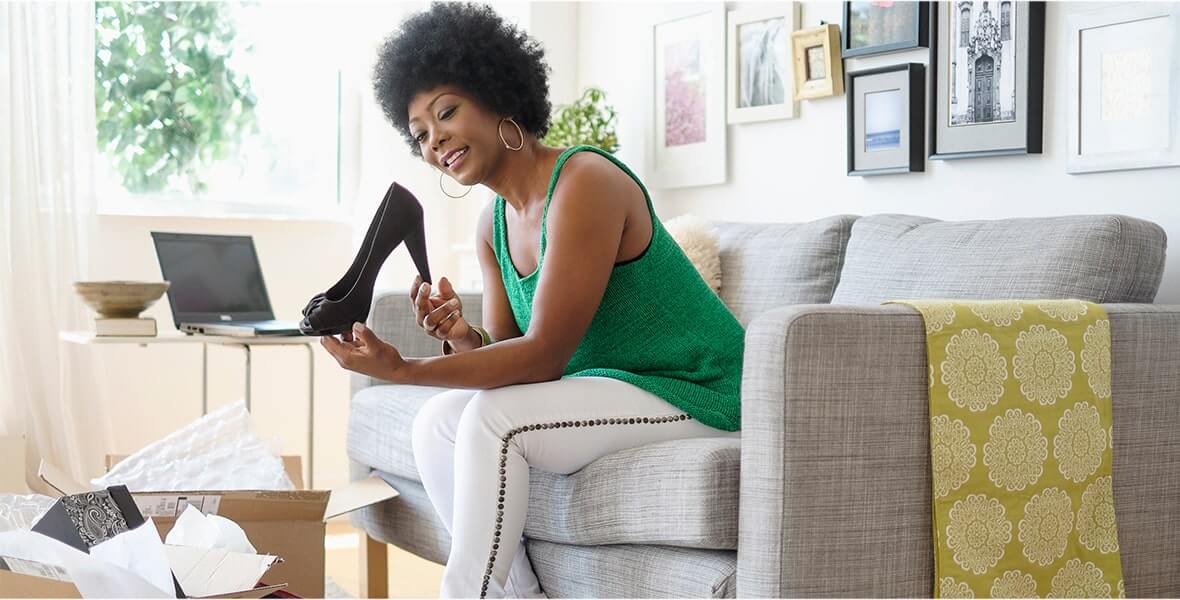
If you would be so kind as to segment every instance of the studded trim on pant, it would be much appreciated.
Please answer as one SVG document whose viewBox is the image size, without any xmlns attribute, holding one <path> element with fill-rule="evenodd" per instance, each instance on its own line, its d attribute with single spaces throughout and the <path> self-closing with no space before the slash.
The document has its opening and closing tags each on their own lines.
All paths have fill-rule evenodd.
<svg viewBox="0 0 1180 600">
<path fill-rule="evenodd" d="M 495 530 L 491 549 L 481 588 L 480 599 L 485 598 L 499 547 L 500 535 L 502 526 L 506 484 L 506 468 L 508 448 L 511 439 L 518 433 L 535 430 L 608 425 L 662 423 L 688 420 L 692 416 L 685 414 L 654 417 L 630 417 L 608 418 L 566 421 L 525 425 L 513 429 L 503 436 L 500 450 L 499 471 L 500 478 Z"/>
</svg>

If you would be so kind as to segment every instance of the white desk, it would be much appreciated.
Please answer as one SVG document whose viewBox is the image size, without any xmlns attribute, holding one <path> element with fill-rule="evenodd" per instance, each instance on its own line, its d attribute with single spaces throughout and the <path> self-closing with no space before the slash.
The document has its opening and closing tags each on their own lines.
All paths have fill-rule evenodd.
<svg viewBox="0 0 1180 600">
<path fill-rule="evenodd" d="M 319 337 L 297 336 L 271 336 L 249 337 L 218 336 L 178 333 L 167 333 L 154 336 L 97 336 L 91 331 L 61 331 L 58 336 L 62 341 L 84 345 L 123 344 L 136 344 L 142 347 L 155 344 L 202 344 L 202 416 L 208 413 L 208 396 L 207 348 L 210 344 L 241 348 L 245 354 L 245 404 L 248 412 L 251 407 L 251 346 L 286 346 L 303 345 L 308 353 L 308 474 L 308 489 L 314 489 L 314 349 L 312 345 Z"/>
</svg>

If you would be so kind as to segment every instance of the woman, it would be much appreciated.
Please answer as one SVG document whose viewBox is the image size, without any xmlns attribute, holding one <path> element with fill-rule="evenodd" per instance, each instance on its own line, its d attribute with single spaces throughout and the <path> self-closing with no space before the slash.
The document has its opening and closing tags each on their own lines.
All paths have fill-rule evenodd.
<svg viewBox="0 0 1180 600">
<path fill-rule="evenodd" d="M 498 194 L 479 217 L 477 248 L 484 281 L 483 330 L 466 321 L 460 300 L 444 277 L 435 295 L 416 277 L 409 294 L 420 325 L 443 343 L 444 356 L 408 359 L 359 323 L 340 339 L 325 335 L 322 343 L 344 368 L 392 382 L 454 388 L 425 402 L 411 431 L 415 458 L 426 491 L 453 541 L 441 584 L 442 597 L 544 597 L 521 543 L 527 507 L 529 466 L 566 475 L 609 453 L 664 440 L 740 435 L 739 397 L 744 331 L 661 225 L 640 179 L 612 155 L 592 147 L 550 148 L 538 141 L 548 130 L 547 68 L 539 44 L 483 6 L 444 3 L 412 17 L 383 44 L 374 74 L 375 91 L 385 113 L 417 157 L 462 184 L 487 186 Z"/>
</svg>

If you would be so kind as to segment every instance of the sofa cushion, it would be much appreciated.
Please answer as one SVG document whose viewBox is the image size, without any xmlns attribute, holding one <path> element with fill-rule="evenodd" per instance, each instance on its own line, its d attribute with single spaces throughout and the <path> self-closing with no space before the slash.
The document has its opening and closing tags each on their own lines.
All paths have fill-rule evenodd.
<svg viewBox="0 0 1180 600">
<path fill-rule="evenodd" d="M 384 384 L 365 387 L 354 394 L 349 415 L 346 446 L 349 458 L 358 463 L 397 476 L 421 482 L 414 458 L 411 439 L 413 421 L 422 405 L 434 395 L 443 392 L 448 388 L 413 385 Z"/>
<path fill-rule="evenodd" d="M 786 224 L 780 223 L 716 222 L 721 244 L 721 298 L 744 327 L 760 312 L 788 304 L 829 303 L 837 284 L 844 256 L 844 251 L 855 216 L 839 215 L 805 223 Z"/>
<path fill-rule="evenodd" d="M 735 598 L 737 589 L 736 552 L 663 547 L 646 545 L 576 546 L 527 540 L 526 551 L 543 591 L 551 598 Z"/>
<path fill-rule="evenodd" d="M 534 468 L 530 469 L 530 506 L 524 532 L 527 537 L 559 543 L 586 545 L 633 543 L 736 550 L 737 540 L 740 458 L 740 437 L 712 437 L 664 441 L 611 453 L 568 475 L 555 474 Z"/>
<path fill-rule="evenodd" d="M 566 476 L 532 468 L 530 472 L 530 506 L 524 535 L 553 542 L 586 545 L 632 543 L 649 543 L 701 548 L 736 549 L 740 451 L 740 437 L 719 437 L 664 441 L 622 450 L 601 458 Z M 418 410 L 439 388 L 405 385 L 380 385 L 361 390 L 353 397 L 347 444 L 349 459 L 394 477 L 420 482 L 411 444 L 412 423 Z"/>
<path fill-rule="evenodd" d="M 876 215 L 859 218 L 853 225 L 840 280 L 832 299 L 833 304 L 875 304 L 886 300 L 924 298 L 985 299 L 1012 298 L 1075 298 L 1100 303 L 1151 303 L 1162 277 L 1167 238 L 1162 228 L 1151 222 L 1119 215 L 1094 215 L 946 222 L 923 217 L 900 215 Z"/>
</svg>

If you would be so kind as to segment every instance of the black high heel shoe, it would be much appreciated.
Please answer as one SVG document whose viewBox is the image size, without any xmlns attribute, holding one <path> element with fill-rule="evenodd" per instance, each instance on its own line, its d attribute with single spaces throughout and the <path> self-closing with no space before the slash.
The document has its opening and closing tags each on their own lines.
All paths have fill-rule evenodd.
<svg viewBox="0 0 1180 600">
<path fill-rule="evenodd" d="M 328 296 L 338 298 L 346 294 L 355 283 L 364 265 L 369 253 L 380 218 L 374 218 L 369 225 L 357 255 L 349 269 L 341 279 L 325 292 L 319 293 L 311 298 L 301 312 L 305 316 Z M 391 184 L 378 207 L 375 215 L 381 215 L 385 209 L 398 184 L 395 182 Z"/>
<path fill-rule="evenodd" d="M 314 297 L 308 304 L 304 318 L 300 323 L 300 329 L 304 335 L 315 336 L 335 335 L 350 330 L 354 322 L 364 322 L 369 314 L 376 278 L 386 259 L 403 240 L 423 281 L 431 283 L 427 257 L 422 206 L 407 189 L 394 182 L 378 210 L 370 227 L 372 242 L 360 250 L 361 259 L 354 279 L 346 290 L 334 287 L 323 293 L 318 303 Z M 354 260 L 353 269 L 359 264 Z"/>
</svg>

